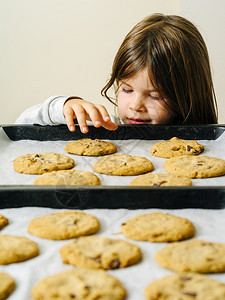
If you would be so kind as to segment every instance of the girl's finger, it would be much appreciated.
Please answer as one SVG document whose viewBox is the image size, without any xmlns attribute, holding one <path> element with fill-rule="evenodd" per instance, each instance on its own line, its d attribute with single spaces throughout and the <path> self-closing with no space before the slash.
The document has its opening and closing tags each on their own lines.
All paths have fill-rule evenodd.
<svg viewBox="0 0 225 300">
<path fill-rule="evenodd" d="M 69 107 L 70 108 L 68 108 L 64 110 L 64 114 L 67 126 L 69 130 L 73 132 L 74 131 L 75 131 L 74 117 L 74 113 L 73 109 Z"/>
<path fill-rule="evenodd" d="M 86 112 L 90 117 L 90 119 L 95 127 L 99 127 L 101 126 L 109 130 L 116 130 L 118 127 L 118 125 L 112 122 L 108 113 L 104 106 L 100 105 L 96 105 L 90 104 L 92 105 L 88 105 L 84 106 L 86 110 Z"/>
<path fill-rule="evenodd" d="M 116 123 L 112 122 L 108 113 L 105 107 L 101 105 L 96 105 L 97 109 L 98 109 L 101 116 L 102 120 L 101 126 L 109 130 L 115 130 L 119 127 L 118 126 Z"/>
<path fill-rule="evenodd" d="M 105 107 L 101 105 L 96 105 L 96 107 L 100 114 L 102 119 L 103 119 L 104 122 L 106 122 L 110 121 L 110 117 Z"/>
<path fill-rule="evenodd" d="M 80 129 L 82 133 L 87 133 L 88 131 L 88 127 L 86 121 L 86 112 L 83 106 L 79 104 L 73 106 L 74 113 L 77 119 L 77 123 L 79 124 Z"/>
<path fill-rule="evenodd" d="M 87 103 L 82 107 L 85 109 L 86 113 L 89 117 L 95 127 L 100 127 L 102 124 L 103 119 L 101 115 L 101 112 L 97 109 L 96 105 L 94 105 L 91 103 Z"/>
<path fill-rule="evenodd" d="M 108 130 L 116 130 L 118 127 L 118 125 L 110 120 L 111 121 L 104 122 L 102 123 L 102 127 L 103 127 Z"/>
</svg>

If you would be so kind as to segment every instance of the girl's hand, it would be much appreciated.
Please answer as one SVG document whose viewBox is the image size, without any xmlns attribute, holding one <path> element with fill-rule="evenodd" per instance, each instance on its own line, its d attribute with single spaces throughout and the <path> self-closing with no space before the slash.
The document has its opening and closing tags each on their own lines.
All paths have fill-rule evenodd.
<svg viewBox="0 0 225 300">
<path fill-rule="evenodd" d="M 118 127 L 118 125 L 114 123 L 110 120 L 110 117 L 105 107 L 101 105 L 94 104 L 90 102 L 86 101 L 82 99 L 70 99 L 65 102 L 63 109 L 63 111 L 66 121 L 67 125 L 70 131 L 75 131 L 75 128 L 74 119 L 77 119 L 77 122 L 79 125 L 81 132 L 86 133 L 88 132 L 88 128 L 86 120 L 92 121 L 92 122 L 95 127 L 99 127 L 101 126 L 109 130 L 116 130 Z"/>
</svg>

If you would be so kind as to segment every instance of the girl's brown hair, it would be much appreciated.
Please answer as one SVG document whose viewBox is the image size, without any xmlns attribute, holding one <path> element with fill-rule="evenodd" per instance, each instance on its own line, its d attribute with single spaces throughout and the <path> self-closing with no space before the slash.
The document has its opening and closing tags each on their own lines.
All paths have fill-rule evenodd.
<svg viewBox="0 0 225 300">
<path fill-rule="evenodd" d="M 144 68 L 147 68 L 150 79 L 163 97 L 169 100 L 170 106 L 174 114 L 174 124 L 214 124 L 218 122 L 217 115 L 217 107 L 215 94 L 210 67 L 208 52 L 204 41 L 199 31 L 191 22 L 180 16 L 170 15 L 154 14 L 147 17 L 137 24 L 126 36 L 115 57 L 112 69 L 111 78 L 100 93 L 110 101 L 115 104 L 106 93 L 113 85 L 117 91 L 120 80 L 131 77 Z"/>
</svg>

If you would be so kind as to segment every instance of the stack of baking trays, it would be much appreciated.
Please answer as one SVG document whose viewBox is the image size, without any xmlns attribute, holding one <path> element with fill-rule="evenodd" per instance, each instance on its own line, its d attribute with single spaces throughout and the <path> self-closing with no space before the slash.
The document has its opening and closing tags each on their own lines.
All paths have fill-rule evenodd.
<svg viewBox="0 0 225 300">
<path fill-rule="evenodd" d="M 13 300 L 52 299 L 125 299 L 129 300 L 162 299 L 164 293 L 171 294 L 172 299 L 225 299 L 225 210 L 225 175 L 208 178 L 193 178 L 190 186 L 167 187 L 163 186 L 129 186 L 130 182 L 137 176 L 121 176 L 107 175 L 94 172 L 92 167 L 99 157 L 81 156 L 68 153 L 63 148 L 70 141 L 87 138 L 109 141 L 116 145 L 118 154 L 126 154 L 144 157 L 150 160 L 154 167 L 153 173 L 167 173 L 163 166 L 167 158 L 153 156 L 150 150 L 154 144 L 176 137 L 187 140 L 195 140 L 205 147 L 199 157 L 204 155 L 225 160 L 225 125 L 189 126 L 174 126 L 150 125 L 136 126 L 120 125 L 117 131 L 111 132 L 101 128 L 97 129 L 91 126 L 85 137 L 78 128 L 71 134 L 65 125 L 56 126 L 16 125 L 0 127 L 0 214 L 8 220 L 8 224 L 1 228 L 0 242 L 6 235 L 26 238 L 34 243 L 38 249 L 33 257 L 20 262 L 11 262 L 6 258 L 12 256 L 9 249 L 8 254 L 0 249 L 0 273 L 6 273 L 14 279 L 15 287 L 8 299 Z M 79 290 L 73 281 L 66 286 L 67 298 L 56 293 L 63 293 L 63 287 L 57 283 L 51 299 L 45 289 L 50 290 L 49 283 L 37 286 L 40 280 L 67 270 L 78 270 L 82 267 L 89 267 L 87 261 L 80 255 L 77 261 L 86 261 L 83 265 L 73 263 L 62 255 L 62 248 L 74 241 L 73 237 L 55 238 L 34 233 L 30 228 L 31 221 L 39 217 L 59 212 L 72 212 L 89 214 L 99 224 L 89 237 L 109 238 L 111 246 L 100 253 L 99 247 L 107 242 L 95 241 L 92 246 L 86 242 L 86 254 L 95 266 L 93 275 L 87 275 L 92 271 L 86 270 L 83 275 L 79 274 Z M 100 180 L 100 185 L 69 186 L 63 185 L 34 185 L 33 183 L 41 175 L 22 174 L 14 170 L 13 163 L 16 158 L 27 153 L 46 153 L 51 152 L 67 155 L 75 161 L 74 169 L 96 173 Z M 118 246 L 115 251 L 112 240 L 121 240 L 129 243 L 139 251 L 130 259 L 132 249 L 126 250 L 126 246 Z M 108 267 L 100 267 L 106 252 L 113 256 Z M 53 232 L 51 225 L 43 218 L 42 231 Z M 44 296 L 30 296 L 35 286 L 43 291 Z M 189 271 L 178 278 L 164 276 L 177 275 L 177 271 Z M 190 242 L 183 251 L 178 248 L 185 242 Z M 172 245 L 174 248 L 159 252 L 159 250 Z M 108 298 L 100 297 L 101 293 L 110 294 Z M 56 225 L 56 232 L 60 235 L 60 225 Z M 148 231 L 149 238 L 145 237 L 144 226 Z M 119 247 L 124 251 L 118 259 Z M 104 268 L 103 274 L 98 273 L 99 268 Z M 143 227 L 140 220 L 147 218 Z M 187 233 L 181 233 L 185 224 Z M 94 288 L 95 284 L 99 286 L 100 292 Z M 124 229 L 131 222 L 132 228 Z M 122 262 L 125 255 L 127 264 Z M 195 277 L 202 272 L 202 277 Z M 201 296 L 200 290 L 206 292 Z M 212 278 L 218 281 L 207 281 Z M 182 266 L 185 260 L 187 266 Z M 69 282 L 65 277 L 63 282 Z M 24 251 L 22 246 L 18 246 Z"/>
</svg>

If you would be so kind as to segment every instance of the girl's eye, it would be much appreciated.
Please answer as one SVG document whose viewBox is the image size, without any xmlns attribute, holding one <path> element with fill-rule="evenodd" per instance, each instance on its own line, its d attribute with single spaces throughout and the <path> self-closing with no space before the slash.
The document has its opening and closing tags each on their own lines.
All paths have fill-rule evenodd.
<svg viewBox="0 0 225 300">
<path fill-rule="evenodd" d="M 128 93 L 132 93 L 133 91 L 134 90 L 128 89 L 123 88 L 123 92 Z"/>
<path fill-rule="evenodd" d="M 156 101 L 163 100 L 164 100 L 164 98 L 159 96 L 151 95 L 152 94 L 149 95 L 152 100 L 158 100 Z"/>
</svg>

